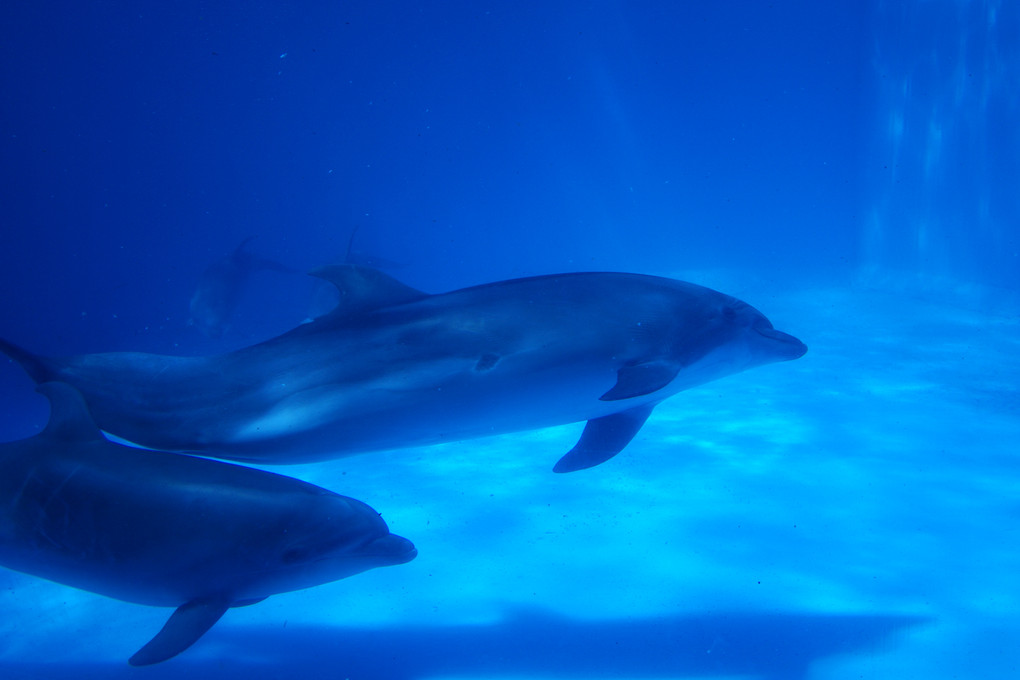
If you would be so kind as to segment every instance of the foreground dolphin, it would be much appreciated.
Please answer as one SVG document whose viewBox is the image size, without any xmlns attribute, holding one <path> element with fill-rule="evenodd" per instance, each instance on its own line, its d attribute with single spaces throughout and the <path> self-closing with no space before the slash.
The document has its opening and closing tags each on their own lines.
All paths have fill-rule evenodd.
<svg viewBox="0 0 1020 680">
<path fill-rule="evenodd" d="M 172 658 L 198 640 L 229 608 L 254 603 L 273 594 L 320 585 L 376 567 L 404 563 L 417 556 L 411 541 L 390 533 L 378 513 L 364 503 L 291 478 L 221 462 L 166 453 L 131 449 L 105 440 L 94 424 L 78 392 L 63 383 L 46 383 L 38 389 L 51 400 L 51 419 L 43 433 L 26 440 L 0 445 L 0 566 L 133 603 L 178 607 L 161 631 L 129 660 L 132 665 L 146 665 Z"/>
<path fill-rule="evenodd" d="M 578 273 L 510 280 L 434 295 L 419 292 L 376 270 L 340 264 L 314 272 L 337 286 L 341 301 L 332 312 L 269 341 L 216 357 L 180 357 L 133 353 L 90 354 L 66 358 L 40 358 L 0 339 L 0 349 L 16 359 L 36 381 L 62 380 L 81 390 L 100 428 L 124 439 L 151 448 L 270 463 L 291 463 L 335 457 L 361 451 L 428 444 L 588 420 L 578 444 L 556 464 L 554 471 L 565 472 L 594 466 L 614 456 L 632 439 L 658 402 L 678 392 L 758 365 L 799 358 L 807 349 L 798 339 L 779 331 L 758 311 L 738 299 L 694 284 L 650 276 L 615 273 Z"/>
</svg>

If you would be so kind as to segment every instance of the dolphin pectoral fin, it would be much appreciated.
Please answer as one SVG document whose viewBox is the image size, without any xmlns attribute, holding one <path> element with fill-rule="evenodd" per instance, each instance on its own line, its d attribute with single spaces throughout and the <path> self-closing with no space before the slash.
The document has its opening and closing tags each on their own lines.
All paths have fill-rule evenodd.
<svg viewBox="0 0 1020 680">
<path fill-rule="evenodd" d="M 604 401 L 614 401 L 646 395 L 662 389 L 675 379 L 681 368 L 680 364 L 661 361 L 655 361 L 622 367 L 618 371 L 616 384 L 598 399 Z"/>
<path fill-rule="evenodd" d="M 577 444 L 557 462 L 552 471 L 558 473 L 570 472 L 592 467 L 605 462 L 620 452 L 633 438 L 647 419 L 656 404 L 647 404 L 642 406 L 594 419 L 588 421 Z"/>
<path fill-rule="evenodd" d="M 133 666 L 144 666 L 162 662 L 179 654 L 188 648 L 206 633 L 223 615 L 231 605 L 229 601 L 222 599 L 204 599 L 191 601 L 177 608 L 158 634 L 129 659 L 129 664 Z"/>
<path fill-rule="evenodd" d="M 429 295 L 404 284 L 382 272 L 371 268 L 347 264 L 320 267 L 309 272 L 310 275 L 320 278 L 334 285 L 339 293 L 340 300 L 336 307 L 327 316 L 343 319 L 388 306 L 419 300 Z"/>
</svg>

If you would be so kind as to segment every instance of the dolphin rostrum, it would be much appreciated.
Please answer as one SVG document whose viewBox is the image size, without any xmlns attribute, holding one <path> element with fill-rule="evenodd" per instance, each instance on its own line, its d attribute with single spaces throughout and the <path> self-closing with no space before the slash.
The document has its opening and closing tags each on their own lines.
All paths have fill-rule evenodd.
<svg viewBox="0 0 1020 680">
<path fill-rule="evenodd" d="M 106 440 L 92 421 L 79 393 L 64 383 L 45 383 L 38 388 L 51 402 L 51 418 L 43 433 L 25 440 L 0 445 L 0 565 L 77 588 L 139 604 L 177 607 L 163 629 L 129 660 L 135 666 L 153 664 L 175 656 L 197 641 L 229 608 L 255 603 L 273 594 L 306 588 L 351 576 L 371 568 L 407 562 L 417 556 L 412 542 L 391 533 L 378 513 L 364 503 L 288 477 L 218 461 L 126 447 Z"/>
<path fill-rule="evenodd" d="M 614 456 L 633 438 L 657 403 L 678 392 L 759 365 L 801 357 L 807 349 L 797 338 L 774 329 L 766 317 L 745 302 L 702 286 L 659 277 L 618 273 L 574 273 L 504 281 L 433 295 L 413 289 L 376 270 L 337 264 L 312 273 L 336 285 L 341 300 L 333 311 L 276 338 L 231 353 L 207 357 L 183 357 L 121 352 L 56 358 L 39 357 L 0 339 L 0 349 L 19 362 L 37 382 L 60 380 L 79 388 L 101 429 L 145 447 L 266 463 L 291 463 L 325 459 L 362 451 L 422 445 L 582 421 L 588 421 L 578 443 L 553 469 L 565 472 L 594 466 Z"/>
</svg>

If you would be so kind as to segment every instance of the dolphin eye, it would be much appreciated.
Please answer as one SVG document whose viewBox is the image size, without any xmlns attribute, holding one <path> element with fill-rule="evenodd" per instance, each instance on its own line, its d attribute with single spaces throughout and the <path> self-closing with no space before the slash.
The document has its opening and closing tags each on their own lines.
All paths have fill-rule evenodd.
<svg viewBox="0 0 1020 680">
<path fill-rule="evenodd" d="M 729 321 L 735 320 L 737 316 L 737 312 L 735 308 L 731 306 L 725 306 L 722 313 L 724 318 Z"/>
</svg>

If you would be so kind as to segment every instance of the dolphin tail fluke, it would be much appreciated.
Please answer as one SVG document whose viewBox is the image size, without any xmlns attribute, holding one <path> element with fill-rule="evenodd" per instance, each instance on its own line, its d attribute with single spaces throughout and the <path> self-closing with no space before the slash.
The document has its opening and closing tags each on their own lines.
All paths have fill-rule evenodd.
<svg viewBox="0 0 1020 680">
<path fill-rule="evenodd" d="M 48 398 L 51 408 L 49 421 L 42 434 L 51 438 L 66 439 L 81 442 L 91 440 L 103 440 L 104 438 L 91 416 L 85 401 L 76 388 L 64 382 L 47 382 L 39 385 L 36 391 Z"/>
<path fill-rule="evenodd" d="M 43 383 L 54 379 L 55 375 L 45 360 L 14 344 L 0 338 L 0 351 L 18 363 L 36 383 Z"/>
<path fill-rule="evenodd" d="M 174 612 L 158 634 L 129 659 L 129 664 L 133 666 L 147 666 L 167 660 L 179 654 L 191 646 L 207 632 L 223 615 L 231 605 L 228 601 L 220 599 L 213 600 L 194 600 L 181 606 Z"/>
<path fill-rule="evenodd" d="M 608 460 L 619 453 L 634 437 L 647 419 L 654 407 L 652 403 L 588 421 L 578 443 L 555 464 L 553 471 L 557 473 L 564 473 L 593 467 Z"/>
</svg>

